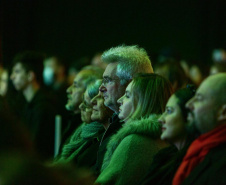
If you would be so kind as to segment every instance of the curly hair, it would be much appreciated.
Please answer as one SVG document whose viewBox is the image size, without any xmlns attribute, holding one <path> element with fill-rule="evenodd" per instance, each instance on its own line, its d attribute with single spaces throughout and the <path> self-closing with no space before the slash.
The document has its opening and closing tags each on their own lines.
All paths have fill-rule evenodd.
<svg viewBox="0 0 226 185">
<path fill-rule="evenodd" d="M 135 74 L 143 72 L 144 73 L 153 73 L 153 70 L 151 62 L 147 53 L 145 49 L 141 48 L 136 45 L 129 46 L 123 45 L 122 45 L 115 47 L 111 48 L 103 53 L 101 58 L 103 62 L 110 63 L 118 63 L 117 68 L 116 75 L 119 77 L 121 85 L 123 85 L 127 83 L 132 80 Z"/>
</svg>

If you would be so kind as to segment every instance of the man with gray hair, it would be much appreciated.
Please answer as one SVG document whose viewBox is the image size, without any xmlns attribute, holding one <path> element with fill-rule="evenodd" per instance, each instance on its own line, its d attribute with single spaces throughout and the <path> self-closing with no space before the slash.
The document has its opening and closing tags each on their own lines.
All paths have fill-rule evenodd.
<svg viewBox="0 0 226 185">
<path fill-rule="evenodd" d="M 193 126 L 199 131 L 200 135 L 189 147 L 185 156 L 173 179 L 173 185 L 181 185 L 179 184 L 188 185 L 197 185 L 201 184 L 210 185 L 226 185 L 226 176 L 225 178 L 226 170 L 226 95 L 225 97 L 226 89 L 226 73 L 220 73 L 209 77 L 203 81 L 197 91 L 195 96 L 185 105 L 190 110 L 190 114 L 188 115 L 188 119 L 191 125 L 189 126 Z"/>
<path fill-rule="evenodd" d="M 112 117 L 110 121 L 107 129 L 103 137 L 98 151 L 97 162 L 95 168 L 96 175 L 99 175 L 107 145 L 111 136 L 117 132 L 121 127 L 122 122 L 119 121 L 118 116 L 119 109 L 119 105 L 117 101 L 125 92 L 126 87 L 133 78 L 137 73 L 153 73 L 153 69 L 149 58 L 146 51 L 142 48 L 135 45 L 131 46 L 122 45 L 120 46 L 114 47 L 106 51 L 102 55 L 102 61 L 108 64 L 104 72 L 103 77 L 103 82 L 99 89 L 103 94 L 104 100 L 104 104 L 115 112 Z"/>
</svg>

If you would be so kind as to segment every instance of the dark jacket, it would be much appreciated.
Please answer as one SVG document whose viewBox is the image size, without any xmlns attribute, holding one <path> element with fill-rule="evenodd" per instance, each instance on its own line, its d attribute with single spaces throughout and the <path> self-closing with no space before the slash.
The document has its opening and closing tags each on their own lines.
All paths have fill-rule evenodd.
<svg viewBox="0 0 226 185">
<path fill-rule="evenodd" d="M 110 121 L 110 125 L 106 131 L 105 132 L 101 140 L 97 154 L 97 157 L 95 167 L 94 165 L 93 170 L 96 176 L 98 176 L 100 173 L 104 157 L 105 154 L 107 150 L 107 145 L 112 135 L 113 135 L 122 127 L 123 121 L 122 123 L 115 112 L 112 117 L 111 117 L 109 121 Z"/>
<path fill-rule="evenodd" d="M 26 103 L 25 108 L 23 112 L 23 115 L 22 120 L 30 133 L 35 148 L 40 156 L 40 157 L 45 158 L 52 158 L 54 153 L 54 134 L 56 109 L 52 100 L 47 94 L 46 92 L 40 89 L 35 93 L 35 95 L 31 101 L 31 102 Z"/>
<path fill-rule="evenodd" d="M 56 163 L 65 163 L 69 162 L 73 163 L 77 166 L 82 167 L 90 167 L 94 165 L 96 161 L 97 152 L 99 145 L 100 138 L 102 137 L 104 131 L 104 127 L 99 123 L 97 122 L 93 122 L 88 124 L 84 123 L 74 131 L 74 132 L 70 137 L 67 143 L 63 146 L 62 151 L 59 155 L 55 160 Z"/>
<path fill-rule="evenodd" d="M 139 120 L 133 120 L 125 123 L 121 129 L 114 135 L 112 136 L 110 141 L 107 147 L 107 151 L 104 157 L 101 173 L 97 179 L 96 182 L 103 185 L 105 184 L 108 185 L 112 184 L 117 185 L 125 185 L 129 184 L 132 185 L 136 185 L 147 171 L 152 161 L 154 155 L 162 148 L 167 146 L 164 141 L 162 141 L 159 139 L 161 131 L 161 127 L 158 121 L 158 116 L 153 114 L 147 118 Z"/>
<path fill-rule="evenodd" d="M 140 182 L 139 184 L 144 185 L 154 184 L 157 185 L 171 185 L 174 175 L 176 172 L 186 152 L 187 147 L 183 149 L 180 151 L 174 146 L 170 146 L 159 151 L 154 157 L 149 169 L 147 173 Z"/>
<path fill-rule="evenodd" d="M 183 185 L 225 185 L 226 183 L 226 143 L 223 144 L 213 149 L 206 155 L 206 156 L 202 162 L 197 166 L 196 166 L 186 179 L 184 181 L 182 184 Z"/>
</svg>

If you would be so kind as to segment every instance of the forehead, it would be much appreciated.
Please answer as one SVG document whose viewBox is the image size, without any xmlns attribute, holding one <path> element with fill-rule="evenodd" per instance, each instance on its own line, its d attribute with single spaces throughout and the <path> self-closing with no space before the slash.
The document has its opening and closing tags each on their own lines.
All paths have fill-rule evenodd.
<svg viewBox="0 0 226 185">
<path fill-rule="evenodd" d="M 207 80 L 206 80 L 202 83 L 201 84 L 197 90 L 196 94 L 204 95 L 206 96 L 210 96 L 214 94 L 217 88 L 216 89 L 217 83 L 217 81 L 211 79 L 211 78 Z"/>
<path fill-rule="evenodd" d="M 174 107 L 178 106 L 177 105 L 177 102 L 178 100 L 176 96 L 174 95 L 172 95 L 169 99 L 167 103 L 167 106 Z"/>
<path fill-rule="evenodd" d="M 108 64 L 103 74 L 103 77 L 108 77 L 113 78 L 111 77 L 116 77 L 116 72 L 118 63 L 112 63 Z"/>
<path fill-rule="evenodd" d="M 131 91 L 132 87 L 132 83 L 134 82 L 130 82 L 127 87 L 126 90 L 127 91 Z"/>
<path fill-rule="evenodd" d="M 19 62 L 17 63 L 13 66 L 13 69 L 24 69 L 24 66 Z"/>
</svg>

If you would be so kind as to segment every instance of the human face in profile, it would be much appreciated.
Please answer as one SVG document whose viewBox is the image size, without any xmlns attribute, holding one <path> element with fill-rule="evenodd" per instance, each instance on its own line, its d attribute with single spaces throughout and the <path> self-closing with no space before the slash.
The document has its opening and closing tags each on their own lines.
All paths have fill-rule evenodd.
<svg viewBox="0 0 226 185">
<path fill-rule="evenodd" d="M 79 107 L 81 111 L 81 120 L 86 123 L 90 123 L 91 121 L 92 107 L 91 100 L 90 96 L 89 96 L 87 91 L 85 91 L 83 98 L 83 102 L 81 103 Z"/>
<path fill-rule="evenodd" d="M 196 92 L 195 96 L 188 101 L 186 105 L 186 106 L 189 110 L 188 118 L 189 124 L 190 124 L 196 128 L 200 133 L 204 133 L 208 132 L 213 129 L 216 125 L 217 123 L 218 107 L 216 102 L 218 97 L 217 94 L 217 88 L 211 88 L 213 87 L 218 83 L 218 79 L 215 77 L 213 77 L 217 75 L 213 75 L 209 77 L 199 86 L 199 87 Z"/>
<path fill-rule="evenodd" d="M 72 85 L 66 90 L 67 94 L 67 98 L 68 98 L 67 102 L 66 107 L 67 110 L 72 111 L 74 112 L 79 111 L 79 106 L 81 103 L 83 99 L 83 95 L 85 91 L 85 88 L 82 82 L 83 80 L 83 72 L 79 72 L 74 79 L 74 81 Z"/>
<path fill-rule="evenodd" d="M 118 114 L 119 119 L 124 120 L 122 121 L 126 122 L 130 119 L 129 118 L 132 114 L 136 108 L 136 102 L 134 102 L 132 90 L 132 82 L 130 82 L 126 89 L 125 94 L 117 101 L 120 106 L 119 109 L 119 116 Z"/>
<path fill-rule="evenodd" d="M 101 123 L 103 122 L 107 122 L 110 117 L 112 116 L 113 112 L 113 111 L 104 105 L 104 102 L 103 93 L 99 91 L 98 95 L 95 96 L 91 101 L 91 102 L 93 106 L 93 108 L 91 118 L 93 121 L 97 121 Z"/>
<path fill-rule="evenodd" d="M 21 90 L 23 91 L 28 86 L 29 82 L 29 74 L 25 69 L 21 63 L 16 63 L 13 67 L 11 76 L 10 77 L 16 90 L 20 91 Z"/>
<path fill-rule="evenodd" d="M 186 134 L 186 126 L 185 119 L 184 119 L 180 108 L 177 102 L 179 101 L 175 95 L 172 95 L 168 101 L 164 112 L 159 119 L 159 121 L 162 125 L 162 131 L 161 138 L 162 140 L 166 140 L 179 146 L 178 144 L 183 142 L 185 138 Z"/>
<path fill-rule="evenodd" d="M 117 113 L 118 113 L 118 107 L 117 100 L 123 95 L 125 91 L 126 85 L 122 85 L 120 84 L 120 80 L 117 76 L 116 74 L 117 68 L 118 63 L 110 63 L 106 68 L 104 73 L 103 76 L 103 82 L 99 89 L 103 94 L 104 100 L 104 104 L 112 110 Z"/>
</svg>

